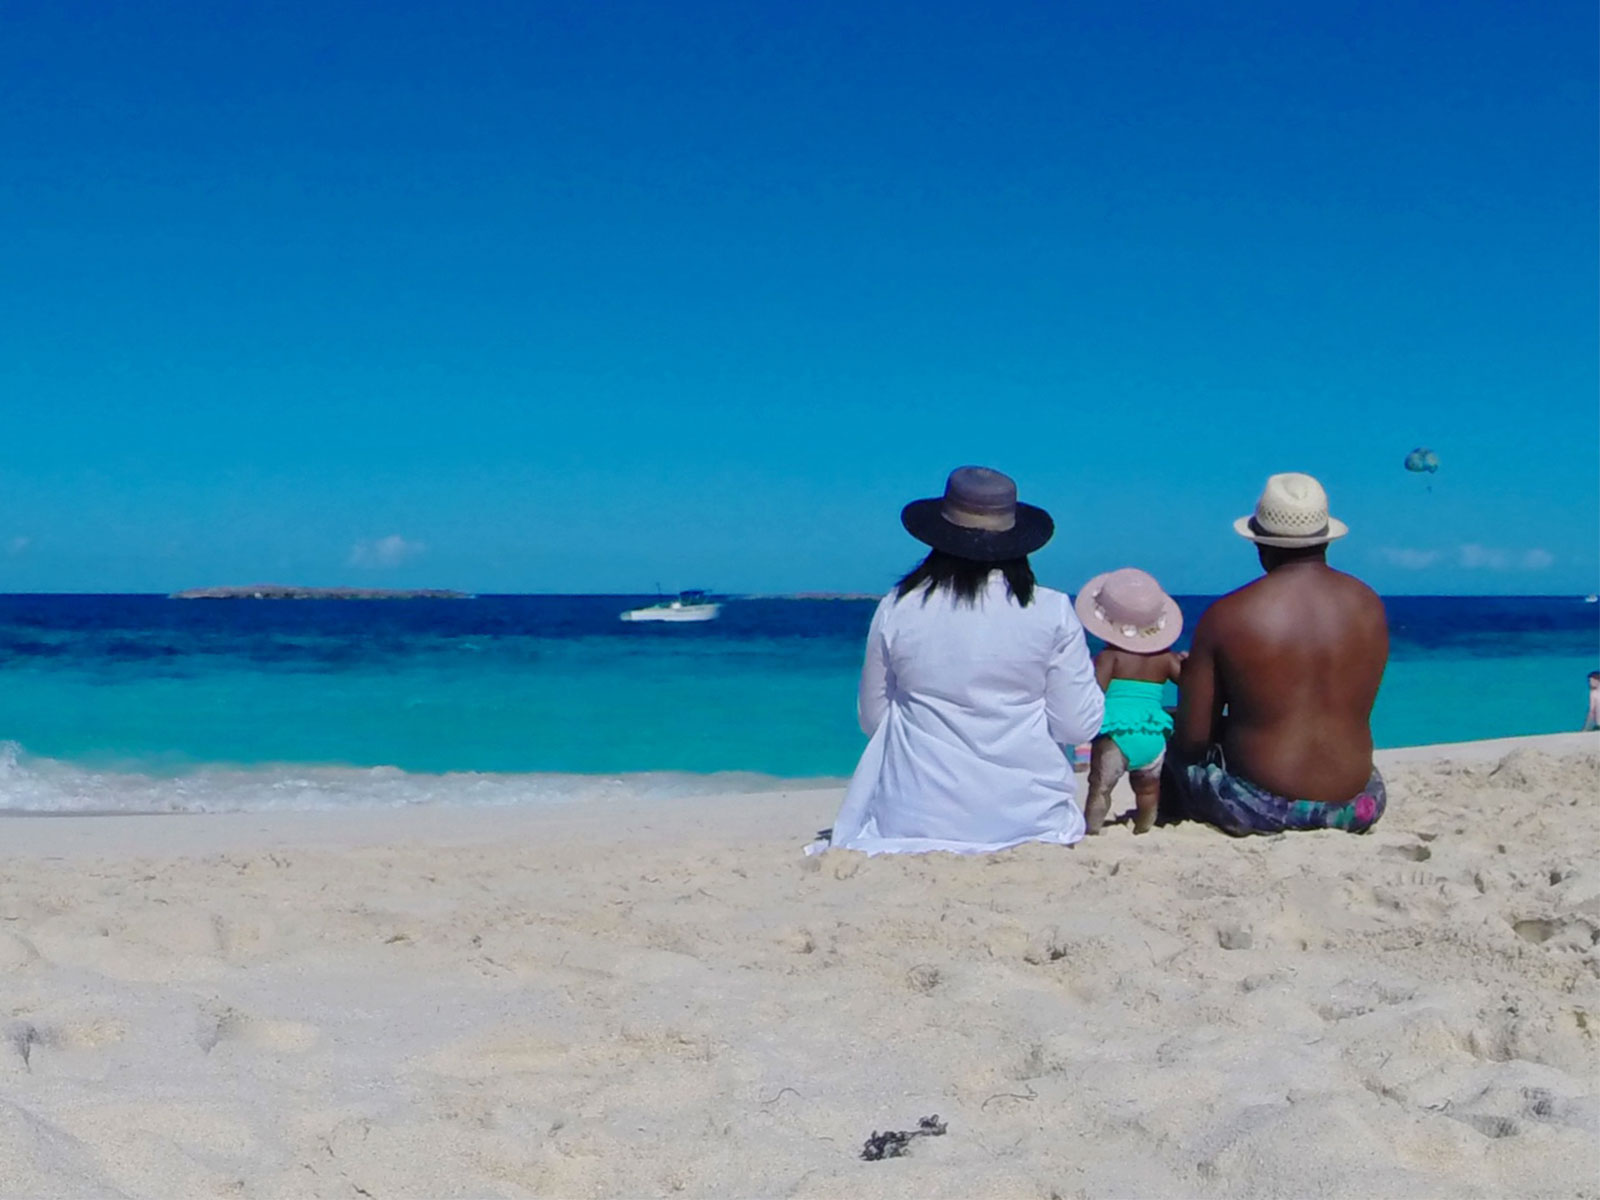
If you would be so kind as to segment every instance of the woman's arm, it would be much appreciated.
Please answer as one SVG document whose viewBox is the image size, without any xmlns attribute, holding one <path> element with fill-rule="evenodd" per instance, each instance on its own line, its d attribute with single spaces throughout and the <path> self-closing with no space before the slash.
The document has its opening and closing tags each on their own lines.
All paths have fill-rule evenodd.
<svg viewBox="0 0 1600 1200">
<path fill-rule="evenodd" d="M 1114 664 L 1113 651 L 1108 647 L 1094 657 L 1095 678 L 1097 684 L 1103 691 L 1107 689 L 1113 676 Z"/>
<path fill-rule="evenodd" d="M 858 689 L 858 721 L 863 732 L 869 736 L 873 734 L 887 713 L 892 682 L 892 670 L 889 664 L 887 645 L 883 627 L 887 610 L 893 600 L 892 596 L 882 601 L 875 613 L 869 630 L 863 667 Z"/>
<path fill-rule="evenodd" d="M 1104 694 L 1097 680 L 1083 628 L 1064 598 L 1062 629 L 1047 669 L 1045 694 L 1047 726 L 1052 739 L 1063 746 L 1074 746 L 1091 740 L 1099 733 L 1104 712 Z"/>
</svg>

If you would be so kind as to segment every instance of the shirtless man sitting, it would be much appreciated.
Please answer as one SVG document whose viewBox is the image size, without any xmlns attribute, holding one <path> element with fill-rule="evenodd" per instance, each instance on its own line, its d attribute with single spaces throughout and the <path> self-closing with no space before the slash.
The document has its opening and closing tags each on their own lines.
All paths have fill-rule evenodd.
<svg viewBox="0 0 1600 1200">
<path fill-rule="evenodd" d="M 1236 836 L 1328 827 L 1363 833 L 1379 819 L 1387 803 L 1383 781 L 1374 766 L 1370 718 L 1389 652 L 1384 606 L 1370 587 L 1326 565 L 1327 544 L 1348 532 L 1344 523 L 1330 517 L 1324 488 L 1309 475 L 1283 474 L 1270 477 L 1254 515 L 1236 521 L 1235 530 L 1256 544 L 1266 576 L 1218 600 L 1201 619 L 1181 678 L 1179 709 L 1162 783 L 1161 820 L 1200 819 Z"/>
</svg>

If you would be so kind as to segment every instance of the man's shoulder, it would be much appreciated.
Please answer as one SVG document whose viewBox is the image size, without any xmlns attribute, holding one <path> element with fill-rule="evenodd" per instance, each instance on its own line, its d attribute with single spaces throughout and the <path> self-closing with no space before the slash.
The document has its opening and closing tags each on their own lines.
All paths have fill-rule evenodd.
<svg viewBox="0 0 1600 1200">
<path fill-rule="evenodd" d="M 1373 588 L 1354 575 L 1328 567 L 1326 573 L 1325 588 L 1337 591 L 1343 601 L 1354 609 L 1362 607 L 1375 614 L 1381 615 L 1384 611 L 1382 599 Z"/>
<path fill-rule="evenodd" d="M 1333 573 L 1341 579 L 1347 587 L 1372 603 L 1382 606 L 1382 600 L 1378 593 L 1369 585 L 1355 575 L 1335 570 Z"/>
<path fill-rule="evenodd" d="M 1338 606 L 1350 614 L 1362 611 L 1381 621 L 1384 611 L 1382 600 L 1372 588 L 1355 576 L 1329 568 L 1317 576 L 1314 588 L 1308 588 L 1306 579 L 1268 573 L 1217 599 L 1203 616 L 1202 623 L 1214 632 L 1237 628 L 1252 629 L 1269 616 L 1281 618 L 1284 614 L 1315 607 L 1326 611 L 1324 605 L 1330 595 L 1337 597 Z"/>
<path fill-rule="evenodd" d="M 1212 628 L 1227 624 L 1254 606 L 1260 595 L 1260 587 L 1268 580 L 1263 576 L 1219 597 L 1210 604 L 1202 615 L 1199 627 Z"/>
<path fill-rule="evenodd" d="M 1275 572 L 1267 572 L 1219 598 L 1212 607 L 1226 605 L 1238 607 L 1262 600 L 1271 600 L 1303 584 L 1293 577 Z M 1318 570 L 1316 577 L 1318 589 L 1336 588 L 1382 603 L 1377 593 L 1363 581 L 1354 575 L 1327 566 Z"/>
</svg>

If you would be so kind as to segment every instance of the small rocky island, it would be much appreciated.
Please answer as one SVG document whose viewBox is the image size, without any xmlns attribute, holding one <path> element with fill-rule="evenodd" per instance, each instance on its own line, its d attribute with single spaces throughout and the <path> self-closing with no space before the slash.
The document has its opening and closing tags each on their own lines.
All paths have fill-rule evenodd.
<svg viewBox="0 0 1600 1200">
<path fill-rule="evenodd" d="M 185 590 L 173 593 L 170 598 L 185 600 L 209 599 L 232 600 L 240 599 L 259 600 L 410 600 L 414 599 L 455 600 L 472 599 L 470 594 L 457 591 L 438 589 L 389 589 L 338 587 L 308 587 L 274 584 L 212 587 Z"/>
</svg>

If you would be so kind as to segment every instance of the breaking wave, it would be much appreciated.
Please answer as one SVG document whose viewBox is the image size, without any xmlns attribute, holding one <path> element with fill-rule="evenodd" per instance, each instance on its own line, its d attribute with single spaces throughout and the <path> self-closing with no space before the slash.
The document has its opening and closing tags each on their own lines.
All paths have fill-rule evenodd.
<svg viewBox="0 0 1600 1200">
<path fill-rule="evenodd" d="M 819 788 L 837 785 L 838 781 L 815 779 L 787 780 L 768 775 L 740 772 L 702 774 L 659 772 L 606 775 L 456 772 L 440 774 L 407 772 L 394 767 L 356 767 L 286 764 L 251 766 L 207 765 L 170 769 L 102 769 L 31 755 L 15 742 L 0 742 L 0 815 L 41 814 L 146 814 L 393 809 L 421 806 L 486 806 L 565 805 L 608 800 L 672 801 L 695 796 Z"/>
</svg>

